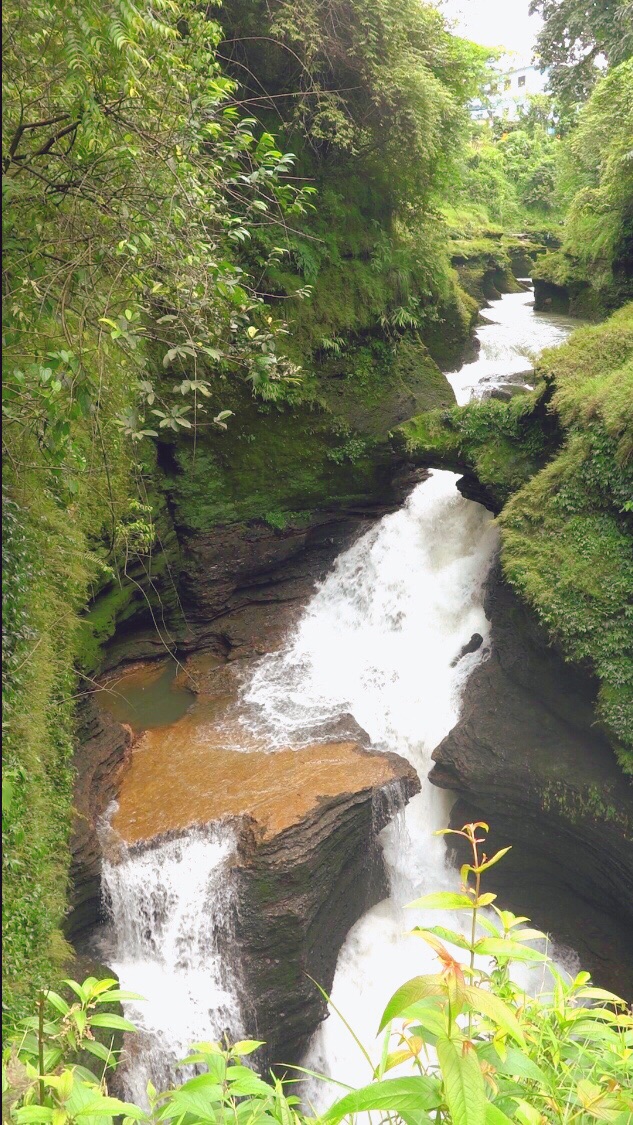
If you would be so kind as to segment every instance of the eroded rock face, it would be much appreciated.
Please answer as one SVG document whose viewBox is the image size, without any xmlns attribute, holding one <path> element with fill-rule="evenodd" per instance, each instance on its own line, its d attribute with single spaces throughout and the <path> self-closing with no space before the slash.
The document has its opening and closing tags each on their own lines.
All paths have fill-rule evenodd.
<svg viewBox="0 0 633 1125">
<path fill-rule="evenodd" d="M 385 471 L 386 484 L 382 496 L 341 510 L 321 508 L 280 530 L 259 520 L 214 527 L 207 532 L 178 528 L 181 556 L 178 578 L 179 602 L 177 611 L 169 612 L 165 622 L 159 617 L 160 631 L 153 622 L 134 616 L 128 626 L 118 628 L 116 635 L 104 648 L 100 671 L 109 671 L 127 662 L 164 657 L 166 650 L 190 653 L 205 649 L 232 659 L 270 652 L 296 620 L 299 613 L 340 553 L 382 516 L 398 508 L 415 485 L 428 476 L 428 468 L 402 463 L 402 457 L 390 453 Z"/>
<path fill-rule="evenodd" d="M 532 919 L 578 953 L 583 967 L 593 971 L 600 983 L 630 997 L 633 993 L 633 952 L 629 936 L 633 930 L 633 790 L 619 768 L 607 740 L 597 724 L 593 706 L 595 687 L 591 679 L 563 662 L 496 570 L 489 583 L 486 610 L 493 624 L 491 657 L 474 671 L 465 688 L 461 720 L 435 751 L 431 782 L 456 791 L 461 799 L 453 814 L 453 827 L 478 818 L 487 821 L 493 830 L 487 851 L 512 843 L 514 851 L 487 875 L 487 888 L 499 891 L 505 904 Z"/>
<path fill-rule="evenodd" d="M 71 835 L 70 910 L 66 927 L 69 937 L 73 938 L 93 925 L 101 914 L 101 850 L 97 835 L 97 822 L 116 795 L 121 776 L 129 761 L 133 737 L 131 728 L 119 722 L 98 708 L 92 694 L 83 700 L 78 709 L 77 724 L 78 747 L 75 762 L 77 774 L 75 793 L 75 813 Z"/>
<path fill-rule="evenodd" d="M 350 929 L 366 911 L 389 893 L 377 832 L 419 788 L 419 780 L 410 765 L 394 755 L 383 756 L 392 780 L 375 786 L 368 768 L 364 785 L 319 800 L 308 815 L 282 832 L 245 844 L 239 894 L 239 935 L 242 971 L 248 994 L 254 999 L 245 1019 L 256 1036 L 266 1042 L 264 1065 L 298 1064 L 314 1031 L 325 1016 L 327 1006 L 313 981 L 329 992 L 332 986 L 338 953 Z"/>
</svg>

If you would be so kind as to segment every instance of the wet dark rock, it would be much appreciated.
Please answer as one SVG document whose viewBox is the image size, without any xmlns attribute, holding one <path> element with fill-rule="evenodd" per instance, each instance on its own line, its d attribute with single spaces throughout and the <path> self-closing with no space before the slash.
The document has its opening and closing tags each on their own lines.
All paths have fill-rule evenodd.
<svg viewBox="0 0 633 1125">
<path fill-rule="evenodd" d="M 504 383 L 494 388 L 482 396 L 484 399 L 488 398 L 506 402 L 519 395 L 528 393 L 530 388 L 516 383 Z"/>
<path fill-rule="evenodd" d="M 259 842 L 255 837 L 246 840 L 243 850 L 237 932 L 245 991 L 249 1006 L 243 1015 L 250 1032 L 266 1042 L 263 1064 L 298 1064 L 314 1031 L 326 1014 L 326 1004 L 310 977 L 329 993 L 332 984 L 338 953 L 351 927 L 369 909 L 389 893 L 378 833 L 401 806 L 419 790 L 419 779 L 411 766 L 396 755 L 388 754 L 394 769 L 394 780 L 376 789 L 369 782 L 366 788 L 324 799 L 310 816 L 285 831 Z"/>
<path fill-rule="evenodd" d="M 492 826 L 491 846 L 513 844 L 512 853 L 487 874 L 487 888 L 500 893 L 503 903 L 520 914 L 528 914 L 558 940 L 578 951 L 583 967 L 594 973 L 598 982 L 630 998 L 633 994 L 633 952 L 629 938 L 633 928 L 633 788 L 623 775 L 607 739 L 597 722 L 594 709 L 596 685 L 590 677 L 562 660 L 522 604 L 495 570 L 488 585 L 485 610 L 492 623 L 491 657 L 475 669 L 465 688 L 460 722 L 435 750 L 430 781 L 458 793 L 460 801 L 453 814 L 454 823 L 481 818 Z"/>
<path fill-rule="evenodd" d="M 483 637 L 478 633 L 474 633 L 468 642 L 463 646 L 458 654 L 451 663 L 451 667 L 455 667 L 460 660 L 467 654 L 477 651 L 483 643 Z"/>
<path fill-rule="evenodd" d="M 74 939 L 95 924 L 101 917 L 101 850 L 97 835 L 96 825 L 116 795 L 120 779 L 129 759 L 133 738 L 132 730 L 98 708 L 91 693 L 79 704 L 77 715 L 77 749 L 75 757 L 76 779 L 74 806 L 75 810 L 70 844 L 71 852 L 69 910 L 65 928 L 68 937 Z"/>
<path fill-rule="evenodd" d="M 215 527 L 207 532 L 180 530 L 181 568 L 179 579 L 180 607 L 159 633 L 152 622 L 146 627 L 133 618 L 127 626 L 121 626 L 104 650 L 101 672 L 109 671 L 125 663 L 165 656 L 166 647 L 181 654 L 210 650 L 230 659 L 259 654 L 277 647 L 271 635 L 282 636 L 293 625 L 300 610 L 341 552 L 382 516 L 398 508 L 416 484 L 428 477 L 428 469 L 401 461 L 392 466 L 389 487 L 381 497 L 340 510 L 325 509 L 313 512 L 304 521 L 290 522 L 285 529 L 274 528 L 260 520 Z"/>
</svg>

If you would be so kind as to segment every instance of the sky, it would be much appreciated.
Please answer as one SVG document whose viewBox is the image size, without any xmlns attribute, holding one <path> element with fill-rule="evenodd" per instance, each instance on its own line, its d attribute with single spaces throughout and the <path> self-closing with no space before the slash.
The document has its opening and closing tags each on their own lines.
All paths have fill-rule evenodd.
<svg viewBox="0 0 633 1125">
<path fill-rule="evenodd" d="M 541 24 L 540 17 L 528 15 L 529 0 L 444 0 L 438 5 L 446 16 L 457 21 L 456 32 L 486 46 L 503 46 L 508 51 L 517 51 L 522 61 L 528 61 L 532 55 L 535 39 Z"/>
</svg>

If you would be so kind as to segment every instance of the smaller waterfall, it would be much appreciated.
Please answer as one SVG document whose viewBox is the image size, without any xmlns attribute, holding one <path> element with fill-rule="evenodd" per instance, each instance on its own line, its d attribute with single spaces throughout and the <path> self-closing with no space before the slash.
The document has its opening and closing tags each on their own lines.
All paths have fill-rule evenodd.
<svg viewBox="0 0 633 1125">
<path fill-rule="evenodd" d="M 184 1076 L 175 1065 L 195 1042 L 220 1039 L 226 1031 L 232 1041 L 243 1034 L 234 959 L 226 956 L 231 943 L 235 905 L 234 883 L 230 869 L 235 852 L 235 838 L 230 828 L 215 824 L 212 830 L 194 829 L 185 836 L 141 850 L 123 848 L 118 859 L 104 859 L 103 870 L 104 897 L 112 918 L 116 946 L 109 960 L 123 987 L 140 994 L 145 1001 L 124 1004 L 126 1017 L 135 1023 L 140 1033 L 126 1040 L 127 1057 L 121 1070 L 126 1096 L 142 1105 L 146 1103 L 146 1090 L 149 1079 L 159 1091 Z"/>
</svg>

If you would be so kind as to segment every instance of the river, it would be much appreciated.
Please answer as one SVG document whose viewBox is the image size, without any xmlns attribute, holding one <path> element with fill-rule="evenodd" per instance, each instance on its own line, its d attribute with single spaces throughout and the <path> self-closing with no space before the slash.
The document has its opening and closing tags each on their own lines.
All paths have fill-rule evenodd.
<svg viewBox="0 0 633 1125">
<path fill-rule="evenodd" d="M 422 789 L 380 834 L 390 886 L 390 896 L 363 916 L 350 932 L 339 957 L 331 998 L 377 1061 L 375 1031 L 384 1004 L 396 987 L 411 976 L 435 969 L 433 953 L 406 932 L 423 920 L 405 907 L 417 895 L 455 886 L 455 872 L 446 866 L 444 840 L 432 833 L 447 824 L 452 796 L 427 782 L 432 751 L 457 722 L 464 683 L 478 662 L 487 658 L 489 628 L 483 608 L 483 587 L 497 548 L 497 533 L 490 512 L 456 492 L 456 474 L 435 470 L 410 495 L 401 509 L 379 521 L 341 556 L 314 595 L 284 649 L 260 659 L 242 686 L 240 711 L 246 739 L 265 731 L 268 746 L 299 746 L 318 737 L 319 728 L 340 715 L 351 714 L 378 750 L 393 751 L 410 760 L 420 777 Z M 104 884 L 112 915 L 110 960 L 123 985 L 147 996 L 146 1003 L 128 1006 L 129 1015 L 145 1030 L 125 1072 L 128 1096 L 141 1100 L 148 1077 L 158 1086 L 174 1077 L 174 1062 L 194 1040 L 218 1037 L 228 1025 L 234 1033 L 244 1024 L 234 986 L 240 967 L 227 963 L 232 838 L 229 831 L 220 827 L 207 834 L 195 829 L 187 837 L 104 863 Z M 560 343 L 575 325 L 563 317 L 533 312 L 531 291 L 504 296 L 485 311 L 487 323 L 478 330 L 478 358 L 448 376 L 460 404 L 508 385 L 529 386 L 534 357 L 542 348 Z M 333 1014 L 320 1026 L 308 1050 L 305 1066 L 353 1085 L 366 1083 L 371 1075 L 366 1061 L 342 1022 Z M 475 632 L 484 639 L 479 649 L 458 659 L 461 650 Z M 323 1097 L 313 1087 L 308 1097 L 319 1106 Z"/>
</svg>

